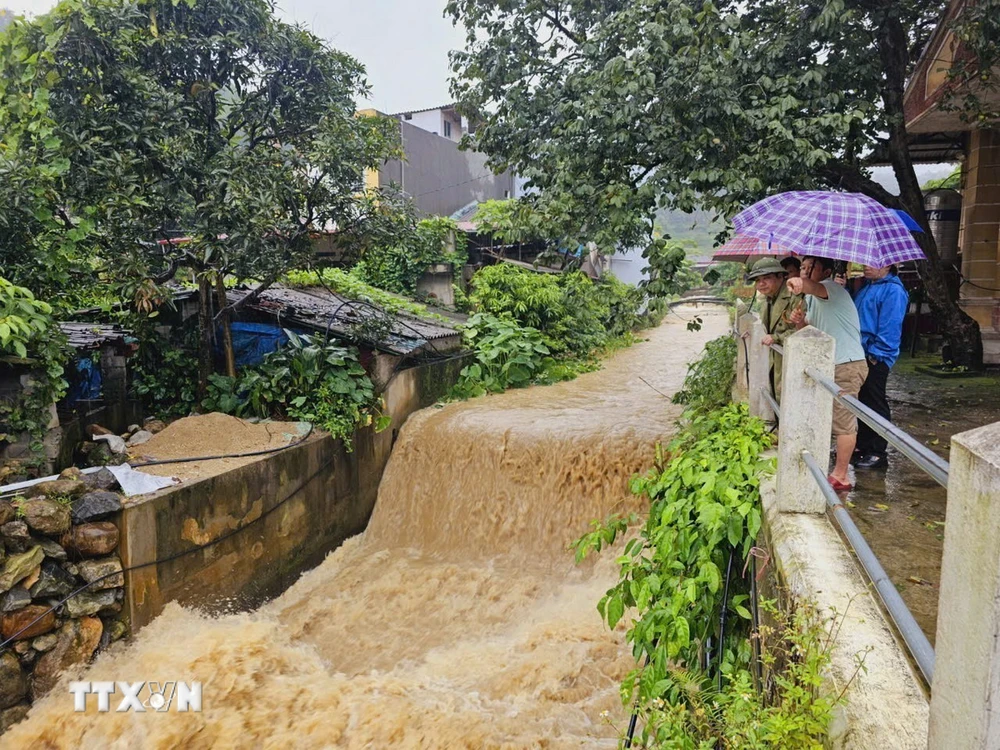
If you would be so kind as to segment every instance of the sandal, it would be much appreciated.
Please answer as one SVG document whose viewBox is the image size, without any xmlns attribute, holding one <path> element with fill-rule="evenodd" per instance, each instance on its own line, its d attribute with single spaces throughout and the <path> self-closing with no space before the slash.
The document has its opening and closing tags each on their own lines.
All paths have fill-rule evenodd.
<svg viewBox="0 0 1000 750">
<path fill-rule="evenodd" d="M 828 481 L 833 489 L 837 492 L 841 492 L 850 491 L 853 489 L 853 485 L 849 483 L 845 483 L 841 482 L 836 479 L 831 475 L 828 476 Z"/>
</svg>

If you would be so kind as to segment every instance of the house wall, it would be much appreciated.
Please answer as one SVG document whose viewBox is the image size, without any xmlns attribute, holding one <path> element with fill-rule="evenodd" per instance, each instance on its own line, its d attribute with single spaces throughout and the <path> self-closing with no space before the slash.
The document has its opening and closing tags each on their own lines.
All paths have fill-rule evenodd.
<svg viewBox="0 0 1000 750">
<path fill-rule="evenodd" d="M 454 109 L 439 109 L 410 113 L 399 116 L 402 121 L 429 132 L 449 139 L 456 142 L 460 141 L 463 133 L 461 118 Z M 445 122 L 451 125 L 450 131 L 446 134 Z"/>
<path fill-rule="evenodd" d="M 442 124 L 443 120 L 441 110 L 432 110 L 423 112 L 413 113 L 409 119 L 403 120 L 414 126 L 435 134 L 443 135 Z"/>
<path fill-rule="evenodd" d="M 961 304 L 964 310 L 979 322 L 983 332 L 985 358 L 988 363 L 1000 363 L 1000 290 L 1000 245 L 1000 129 L 971 131 L 965 167 L 965 183 L 963 193 L 962 228 L 962 275 L 969 282 L 961 286 Z"/>
<path fill-rule="evenodd" d="M 421 215 L 435 215 L 448 216 L 472 202 L 514 197 L 514 179 L 510 172 L 496 175 L 486 167 L 486 155 L 476 152 L 459 150 L 456 139 L 448 139 L 418 127 L 411 122 L 399 121 L 405 157 L 403 162 L 396 160 L 388 161 L 378 172 L 376 184 L 373 174 L 368 177 L 367 184 L 387 187 L 391 182 L 401 186 L 404 194 L 412 198 Z"/>
<path fill-rule="evenodd" d="M 411 413 L 434 402 L 455 382 L 464 363 L 462 358 L 401 371 L 393 378 L 386 393 L 387 411 L 393 417 L 390 428 L 377 434 L 369 427 L 355 432 L 353 452 L 347 452 L 343 443 L 326 435 L 315 435 L 301 444 L 224 473 L 127 500 L 119 519 L 122 564 L 126 569 L 179 555 L 176 559 L 126 572 L 125 607 L 133 634 L 156 617 L 170 600 L 209 611 L 251 607 L 281 592 L 347 538 L 364 530 L 374 507 L 381 478 L 400 426 Z M 217 540 L 216 544 L 192 552 L 188 551 Z"/>
</svg>

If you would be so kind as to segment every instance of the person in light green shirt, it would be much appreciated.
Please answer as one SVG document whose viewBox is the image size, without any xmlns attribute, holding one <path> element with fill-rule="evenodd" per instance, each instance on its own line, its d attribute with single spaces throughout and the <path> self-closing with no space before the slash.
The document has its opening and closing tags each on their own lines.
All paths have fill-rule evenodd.
<svg viewBox="0 0 1000 750">
<path fill-rule="evenodd" d="M 803 260 L 800 278 L 788 280 L 787 284 L 792 293 L 806 294 L 806 309 L 793 312 L 792 319 L 798 329 L 810 324 L 831 336 L 835 342 L 835 381 L 845 394 L 857 397 L 868 373 L 868 366 L 861 340 L 860 323 L 857 310 L 849 293 L 832 279 L 835 262 L 826 258 L 807 256 Z M 833 434 L 836 438 L 837 450 L 835 466 L 829 477 L 830 484 L 839 492 L 854 488 L 848 476 L 849 463 L 856 445 L 858 426 L 856 417 L 840 403 L 834 401 Z"/>
</svg>

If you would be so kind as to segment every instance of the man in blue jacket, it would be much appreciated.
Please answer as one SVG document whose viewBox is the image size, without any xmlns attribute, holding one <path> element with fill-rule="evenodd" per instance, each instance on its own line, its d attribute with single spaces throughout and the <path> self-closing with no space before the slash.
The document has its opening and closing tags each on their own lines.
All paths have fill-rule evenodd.
<svg viewBox="0 0 1000 750">
<path fill-rule="evenodd" d="M 859 400 L 888 421 L 891 417 L 886 391 L 889 372 L 899 355 L 903 320 L 908 310 L 909 296 L 893 267 L 879 268 L 864 266 L 865 282 L 855 295 L 854 301 L 859 315 L 862 345 L 869 365 L 867 377 L 859 393 Z M 887 464 L 887 441 L 860 420 L 854 464 L 856 469 L 884 468 Z"/>
</svg>

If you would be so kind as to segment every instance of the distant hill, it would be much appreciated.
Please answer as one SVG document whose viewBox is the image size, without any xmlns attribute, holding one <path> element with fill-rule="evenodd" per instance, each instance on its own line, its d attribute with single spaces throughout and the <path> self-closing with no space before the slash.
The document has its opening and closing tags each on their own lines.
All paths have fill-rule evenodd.
<svg viewBox="0 0 1000 750">
<path fill-rule="evenodd" d="M 725 228 L 725 221 L 712 222 L 713 214 L 705 211 L 697 211 L 690 213 L 673 210 L 660 209 L 656 215 L 656 226 L 664 234 L 673 239 L 690 243 L 694 246 L 688 252 L 688 257 L 710 255 L 714 245 L 714 237 Z"/>
</svg>

